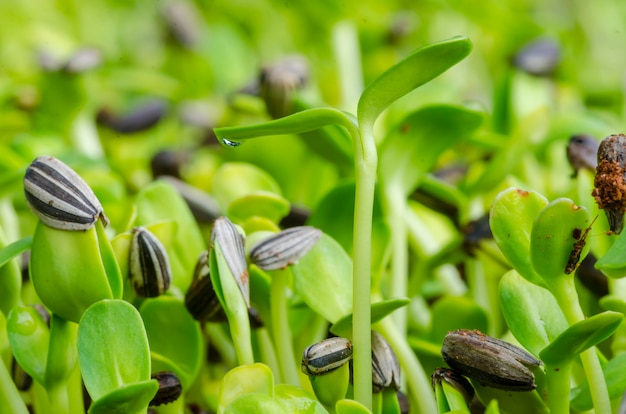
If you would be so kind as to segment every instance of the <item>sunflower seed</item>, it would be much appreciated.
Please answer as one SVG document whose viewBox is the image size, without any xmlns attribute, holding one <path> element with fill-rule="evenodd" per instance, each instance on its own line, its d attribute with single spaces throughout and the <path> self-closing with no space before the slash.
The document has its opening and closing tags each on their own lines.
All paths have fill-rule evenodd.
<svg viewBox="0 0 626 414">
<path fill-rule="evenodd" d="M 400 378 L 400 368 L 398 359 L 393 350 L 383 336 L 372 330 L 372 385 L 374 393 L 380 392 L 384 388 L 392 386 L 398 391 L 401 385 Z"/>
<path fill-rule="evenodd" d="M 622 231 L 624 222 L 624 214 L 626 211 L 626 135 L 622 134 L 609 135 L 599 145 L 597 156 L 598 164 L 596 168 L 596 172 L 592 194 L 599 208 L 604 210 L 607 217 L 611 233 L 619 234 Z"/>
<path fill-rule="evenodd" d="M 490 337 L 480 332 L 462 329 L 448 333 L 444 339 L 441 353 L 444 360 L 450 367 L 465 376 L 489 387 L 512 391 L 530 391 L 536 388 L 533 373 L 526 367 L 541 365 L 541 362 L 525 351 L 513 345 L 495 338 Z"/>
<path fill-rule="evenodd" d="M 155 297 L 161 295 L 169 289 L 171 277 L 171 270 L 167 254 L 161 242 L 149 231 L 142 227 L 136 227 L 132 230 L 133 234 L 130 255 L 130 276 L 133 287 L 137 295 L 144 297 Z"/>
<path fill-rule="evenodd" d="M 284 230 L 264 240 L 257 244 L 251 249 L 250 256 L 250 260 L 260 268 L 264 270 L 273 270 L 285 268 L 289 265 L 294 264 L 310 250 L 320 238 L 322 233 L 321 230 L 307 226 L 295 227 Z"/>
<path fill-rule="evenodd" d="M 178 399 L 182 392 L 182 386 L 180 380 L 173 372 L 168 371 L 158 372 L 159 373 L 152 374 L 151 378 L 157 380 L 159 387 L 157 392 L 153 399 L 150 401 L 149 406 L 158 406 L 170 403 Z"/>
<path fill-rule="evenodd" d="M 244 239 L 235 226 L 228 218 L 222 216 L 215 220 L 211 236 L 211 241 L 212 245 L 219 244 L 229 269 L 234 276 L 248 307 L 250 307 L 249 277 L 245 255 L 244 243 Z"/>
<path fill-rule="evenodd" d="M 301 56 L 289 56 L 281 61 L 269 66 L 262 68 L 260 76 L 260 94 L 265 102 L 268 113 L 274 118 L 279 118 L 287 115 L 293 111 L 293 96 L 296 91 L 303 88 L 307 81 L 309 75 L 308 62 Z"/>
<path fill-rule="evenodd" d="M 226 316 L 213 287 L 210 277 L 210 271 L 208 261 L 208 251 L 204 251 L 200 256 L 196 264 L 192 283 L 185 296 L 185 306 L 194 319 L 200 321 L 219 322 L 223 322 L 227 320 Z"/>
<path fill-rule="evenodd" d="M 302 372 L 310 376 L 316 376 L 325 374 L 338 368 L 348 362 L 352 357 L 352 344 L 348 339 L 339 337 L 329 338 L 310 346 L 304 350 L 301 365 Z"/>
<path fill-rule="evenodd" d="M 86 230 L 92 227 L 99 217 L 105 226 L 108 225 L 108 219 L 104 214 L 102 206 L 87 183 L 71 168 L 56 158 L 48 156 L 42 156 L 37 158 L 28 166 L 24 178 L 24 189 L 27 203 L 35 215 L 45 224 L 51 227 L 63 230 Z"/>
<path fill-rule="evenodd" d="M 597 152 L 599 144 L 598 140 L 589 135 L 582 134 L 572 136 L 569 141 L 566 150 L 567 159 L 573 170 L 572 178 L 577 177 L 579 169 L 585 169 L 595 171 L 597 164 Z"/>
</svg>

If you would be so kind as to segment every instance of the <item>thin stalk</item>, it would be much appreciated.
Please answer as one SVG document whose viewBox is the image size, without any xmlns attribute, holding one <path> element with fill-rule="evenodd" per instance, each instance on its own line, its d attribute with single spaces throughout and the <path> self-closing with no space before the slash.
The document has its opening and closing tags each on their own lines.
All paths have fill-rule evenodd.
<svg viewBox="0 0 626 414">
<path fill-rule="evenodd" d="M 407 206 L 401 187 L 391 185 L 385 190 L 388 216 L 388 223 L 390 228 L 391 236 L 392 253 L 391 260 L 391 284 L 389 288 L 389 295 L 391 298 L 406 297 L 408 293 L 408 231 L 406 221 L 406 214 Z M 392 318 L 396 324 L 397 328 L 402 332 L 406 331 L 407 322 L 407 311 L 405 307 L 397 310 L 393 313 Z"/>
<path fill-rule="evenodd" d="M 355 23 L 349 20 L 343 20 L 335 24 L 332 31 L 332 38 L 333 50 L 337 65 L 339 75 L 340 101 L 340 108 L 347 110 L 353 110 L 358 100 L 363 88 L 363 78 L 360 64 L 362 63 L 360 52 L 358 34 Z"/>
<path fill-rule="evenodd" d="M 414 398 L 413 402 L 416 408 L 416 412 L 424 414 L 437 413 L 437 406 L 429 379 L 415 354 L 410 347 L 403 334 L 398 331 L 390 318 L 386 318 L 376 324 L 376 329 L 385 337 L 397 355 L 399 363 L 403 369 L 402 374 L 407 377 L 407 383 L 410 393 Z"/>
<path fill-rule="evenodd" d="M 275 375 L 275 383 L 283 383 L 282 378 L 278 375 L 280 371 L 278 363 L 278 359 L 272 341 L 271 336 L 267 328 L 263 327 L 255 329 L 261 360 L 270 368 Z"/>
<path fill-rule="evenodd" d="M 0 360 L 0 406 L 5 408 L 9 412 L 17 414 L 28 414 L 28 410 L 17 389 L 5 364 Z"/>
<path fill-rule="evenodd" d="M 204 329 L 213 348 L 217 350 L 225 364 L 228 366 L 236 366 L 236 356 L 233 345 L 220 324 L 212 323 L 208 323 L 204 325 Z"/>
<path fill-rule="evenodd" d="M 611 405 L 608 390 L 600 362 L 597 354 L 596 347 L 591 347 L 580 354 L 582 363 L 590 389 L 592 399 L 594 407 L 596 413 L 611 413 Z M 568 277 L 559 279 L 550 284 L 550 290 L 554 295 L 570 326 L 578 322 L 582 321 L 585 317 L 579 302 L 573 279 L 572 277 Z"/>
<path fill-rule="evenodd" d="M 551 414 L 570 414 L 570 384 L 571 362 L 568 362 L 563 365 L 557 367 L 553 366 L 545 366 L 548 394 L 548 403 Z"/>
<path fill-rule="evenodd" d="M 273 343 L 277 351 L 280 374 L 283 382 L 294 385 L 299 385 L 299 377 L 294 362 L 296 361 L 292 342 L 292 337 L 289 326 L 287 301 L 286 292 L 290 270 L 285 269 L 283 270 L 275 270 L 271 272 L 272 277 L 270 297 L 270 301 Z"/>
<path fill-rule="evenodd" d="M 251 332 L 247 308 L 237 307 L 235 309 L 231 310 L 233 318 L 229 320 L 230 331 L 238 361 L 240 365 L 249 365 L 254 363 L 254 356 L 251 343 Z"/>
<path fill-rule="evenodd" d="M 353 344 L 354 394 L 355 400 L 371 410 L 372 406 L 372 396 L 371 317 L 371 240 L 373 207 L 377 162 L 377 154 L 371 126 L 361 125 L 359 139 L 354 139 L 355 149 L 355 174 L 356 184 L 353 243 L 354 248 L 353 253 Z"/>
<path fill-rule="evenodd" d="M 49 408 L 51 413 L 62 413 L 69 412 L 69 401 L 68 396 L 67 389 L 64 384 L 55 384 L 55 386 L 46 388 L 48 395 Z"/>
</svg>

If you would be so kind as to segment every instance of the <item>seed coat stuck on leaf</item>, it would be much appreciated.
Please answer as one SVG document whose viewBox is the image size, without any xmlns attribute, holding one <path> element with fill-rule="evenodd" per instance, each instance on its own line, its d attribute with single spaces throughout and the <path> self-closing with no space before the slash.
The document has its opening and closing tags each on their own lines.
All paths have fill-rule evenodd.
<svg viewBox="0 0 626 414">
<path fill-rule="evenodd" d="M 48 156 L 42 156 L 35 159 L 27 168 L 24 178 L 24 190 L 27 203 L 35 215 L 45 224 L 56 229 L 67 230 L 86 230 L 92 227 L 98 218 L 102 219 L 104 226 L 108 225 L 108 220 L 99 201 L 89 186 L 74 170 L 56 158 Z"/>
<path fill-rule="evenodd" d="M 605 138 L 600 144 L 598 149 L 597 158 L 598 162 L 592 195 L 595 199 L 599 208 L 604 210 L 608 220 L 611 232 L 618 234 L 623 230 L 624 214 L 626 211 L 626 135 L 622 134 L 616 134 Z"/>
<path fill-rule="evenodd" d="M 533 374 L 526 366 L 540 366 L 541 362 L 522 349 L 506 342 L 486 335 L 476 330 L 469 330 L 461 329 L 449 333 L 445 336 L 441 352 L 444 360 L 450 367 L 461 374 L 482 384 L 494 388 L 512 391 L 530 391 L 536 388 Z"/>
<path fill-rule="evenodd" d="M 234 224 L 226 217 L 223 216 L 215 220 L 211 236 L 211 241 L 212 245 L 219 244 L 224 257 L 230 271 L 236 280 L 247 306 L 250 307 L 249 275 L 246 261 L 244 245 L 244 238 L 238 231 Z"/>
<path fill-rule="evenodd" d="M 310 346 L 304 350 L 301 364 L 302 372 L 310 376 L 322 375 L 332 371 L 340 367 L 349 361 L 352 357 L 352 344 L 348 339 L 339 337 L 329 338 Z"/>
<path fill-rule="evenodd" d="M 157 380 L 159 384 L 159 388 L 156 394 L 149 404 L 149 406 L 158 406 L 170 403 L 178 399 L 182 392 L 182 386 L 178 377 L 172 372 L 168 371 L 158 372 L 159 373 L 152 374 L 151 378 Z"/>
<path fill-rule="evenodd" d="M 158 239 L 149 231 L 142 227 L 136 227 L 132 230 L 133 236 L 131 243 L 130 262 L 129 266 L 131 282 L 137 295 L 144 297 L 155 297 L 164 293 L 169 289 L 171 278 L 171 270 L 166 250 Z"/>
<path fill-rule="evenodd" d="M 286 268 L 287 266 L 295 263 L 309 251 L 321 237 L 321 230 L 308 226 L 300 226 L 286 229 L 260 242 L 253 247 L 250 253 L 250 260 L 260 268 L 264 270 L 273 270 Z"/>
</svg>

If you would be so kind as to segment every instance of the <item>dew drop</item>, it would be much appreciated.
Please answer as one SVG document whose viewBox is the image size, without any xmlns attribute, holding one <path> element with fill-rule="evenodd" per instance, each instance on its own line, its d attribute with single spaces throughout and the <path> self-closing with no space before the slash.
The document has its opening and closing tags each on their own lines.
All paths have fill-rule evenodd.
<svg viewBox="0 0 626 414">
<path fill-rule="evenodd" d="M 222 138 L 221 140 L 224 145 L 231 147 L 236 147 L 242 144 L 240 143 L 242 142 L 232 141 L 226 138 Z"/>
</svg>

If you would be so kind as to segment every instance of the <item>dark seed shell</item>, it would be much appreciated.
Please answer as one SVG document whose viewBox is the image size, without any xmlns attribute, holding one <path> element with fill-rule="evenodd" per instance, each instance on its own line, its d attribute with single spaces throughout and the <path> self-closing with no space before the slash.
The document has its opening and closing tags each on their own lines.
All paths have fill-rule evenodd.
<svg viewBox="0 0 626 414">
<path fill-rule="evenodd" d="M 156 395 L 151 401 L 149 405 L 152 406 L 157 406 L 170 403 L 178 399 L 182 392 L 182 386 L 178 377 L 173 372 L 166 371 L 153 374 L 151 377 L 159 382 L 159 388 Z"/>
<path fill-rule="evenodd" d="M 108 225 L 108 220 L 99 201 L 85 181 L 71 168 L 56 158 L 48 156 L 42 156 L 35 159 L 27 168 L 24 178 L 24 186 L 26 201 L 33 212 L 43 223 L 51 227 L 63 230 L 86 230 L 92 227 L 98 218 L 102 219 L 104 226 Z"/>
<path fill-rule="evenodd" d="M 142 227 L 137 227 L 133 229 L 133 236 L 131 244 L 130 261 L 130 276 L 133 287 L 137 295 L 144 297 L 156 297 L 166 292 L 169 288 L 171 277 L 171 270 L 167 254 L 165 249 L 159 240 L 149 231 Z"/>
</svg>

